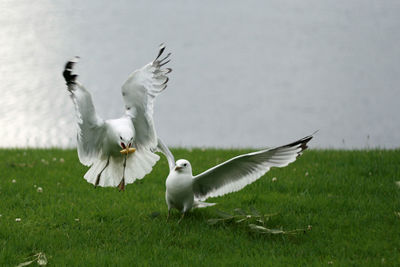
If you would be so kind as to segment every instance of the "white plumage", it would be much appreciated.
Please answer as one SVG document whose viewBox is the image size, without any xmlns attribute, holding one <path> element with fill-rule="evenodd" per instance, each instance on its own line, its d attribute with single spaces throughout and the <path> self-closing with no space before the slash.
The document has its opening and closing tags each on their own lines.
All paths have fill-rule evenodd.
<svg viewBox="0 0 400 267">
<path fill-rule="evenodd" d="M 79 161 L 83 164 L 90 167 L 84 177 L 89 183 L 101 186 L 118 186 L 122 191 L 126 184 L 133 183 L 136 179 L 140 179 L 150 172 L 155 163 L 159 160 L 159 156 L 153 153 L 157 149 L 158 141 L 153 120 L 153 106 L 155 98 L 166 88 L 168 80 L 167 74 L 171 72 L 171 68 L 161 68 L 170 61 L 166 60 L 170 54 L 161 59 L 165 46 L 161 45 L 156 59 L 130 75 L 122 87 L 122 94 L 125 106 L 125 113 L 121 118 L 109 120 L 103 120 L 96 113 L 90 93 L 77 81 L 77 75 L 72 73 L 74 65 L 78 60 L 78 56 L 67 63 L 63 73 L 76 110 L 78 131 L 77 141 Z M 121 149 L 128 152 L 121 154 Z M 132 154 L 127 153 L 136 149 Z"/>
<path fill-rule="evenodd" d="M 307 148 L 307 143 L 312 139 L 313 134 L 290 144 L 270 149 L 267 149 L 238 156 L 216 166 L 211 168 L 204 172 L 195 176 L 192 175 L 192 169 L 189 161 L 182 159 L 177 161 L 175 166 L 170 164 L 170 172 L 166 181 L 166 201 L 169 213 L 172 208 L 178 209 L 183 214 L 193 208 L 210 206 L 215 204 L 202 202 L 210 197 L 215 197 L 238 191 L 263 176 L 272 167 L 284 167 L 295 161 L 298 156 Z M 170 152 L 163 152 L 167 155 L 169 162 L 173 162 L 174 158 Z"/>
</svg>

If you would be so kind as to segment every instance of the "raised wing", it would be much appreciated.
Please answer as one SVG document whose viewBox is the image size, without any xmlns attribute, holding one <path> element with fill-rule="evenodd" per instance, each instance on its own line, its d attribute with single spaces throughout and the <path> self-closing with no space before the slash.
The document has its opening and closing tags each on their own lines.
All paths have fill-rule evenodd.
<svg viewBox="0 0 400 267">
<path fill-rule="evenodd" d="M 161 68 L 169 62 L 168 58 L 170 54 L 160 59 L 165 49 L 165 45 L 161 45 L 157 58 L 152 62 L 140 69 L 133 72 L 129 77 L 122 87 L 122 93 L 127 115 L 132 118 L 136 133 L 135 141 L 137 146 L 143 146 L 147 148 L 155 149 L 157 145 L 157 138 L 153 120 L 153 105 L 155 97 L 163 91 L 167 86 L 168 78 L 166 75 L 171 72 L 171 68 Z"/>
<path fill-rule="evenodd" d="M 307 148 L 307 143 L 312 139 L 313 135 L 310 135 L 290 144 L 271 149 L 268 149 L 238 156 L 214 167 L 194 177 L 193 188 L 195 198 L 202 201 L 210 197 L 215 197 L 224 195 L 228 193 L 239 191 L 247 185 L 255 181 L 265 174 L 272 167 L 286 167 L 289 163 L 294 162 L 301 152 Z"/>
<path fill-rule="evenodd" d="M 103 120 L 96 114 L 90 93 L 77 81 L 78 75 L 72 73 L 74 65 L 78 62 L 78 57 L 75 58 L 67 62 L 63 74 L 65 79 L 74 104 L 77 118 L 78 128 L 77 140 L 78 142 L 78 154 L 80 162 L 85 165 L 88 166 L 92 165 L 96 159 L 98 159 L 101 149 L 105 133 L 105 125 Z"/>
</svg>

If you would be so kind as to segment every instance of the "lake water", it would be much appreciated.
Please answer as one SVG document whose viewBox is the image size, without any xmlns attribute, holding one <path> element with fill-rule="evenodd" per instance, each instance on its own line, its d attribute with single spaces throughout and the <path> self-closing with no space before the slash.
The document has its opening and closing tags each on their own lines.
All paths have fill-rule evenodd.
<svg viewBox="0 0 400 267">
<path fill-rule="evenodd" d="M 0 147 L 74 147 L 76 134 L 74 110 L 61 75 L 66 60 L 76 55 L 82 56 L 77 68 L 81 81 L 92 93 L 97 111 L 105 119 L 121 116 L 123 108 L 120 87 L 131 72 L 149 62 L 155 57 L 159 44 L 164 41 L 172 55 L 169 87 L 157 99 L 154 114 L 158 133 L 170 146 L 223 147 L 261 147 L 285 144 L 320 129 L 311 146 L 321 148 L 359 148 L 374 147 L 395 148 L 400 146 L 400 121 L 399 117 L 400 85 L 400 1 L 345 0 L 325 1 L 130 1 L 22 1 L 1 0 L 0 5 Z"/>
</svg>

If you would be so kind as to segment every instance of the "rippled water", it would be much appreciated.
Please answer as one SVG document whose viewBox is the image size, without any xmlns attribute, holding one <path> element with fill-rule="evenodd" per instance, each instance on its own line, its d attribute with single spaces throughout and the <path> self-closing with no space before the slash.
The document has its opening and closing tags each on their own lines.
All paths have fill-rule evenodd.
<svg viewBox="0 0 400 267">
<path fill-rule="evenodd" d="M 74 111 L 61 75 L 66 60 L 78 54 L 82 59 L 78 66 L 81 80 L 92 93 L 98 113 L 104 118 L 112 118 L 123 114 L 120 87 L 130 72 L 153 59 L 159 43 L 165 42 L 173 56 L 169 87 L 157 100 L 155 108 L 156 127 L 160 136 L 169 144 L 175 146 L 259 147 L 282 144 L 320 129 L 313 147 L 336 148 L 399 147 L 400 51 L 400 2 L 396 1 L 223 1 L 120 1 L 116 3 L 96 1 L 0 1 L 0 88 L 0 147 L 70 147 L 75 145 L 75 124 Z"/>
</svg>

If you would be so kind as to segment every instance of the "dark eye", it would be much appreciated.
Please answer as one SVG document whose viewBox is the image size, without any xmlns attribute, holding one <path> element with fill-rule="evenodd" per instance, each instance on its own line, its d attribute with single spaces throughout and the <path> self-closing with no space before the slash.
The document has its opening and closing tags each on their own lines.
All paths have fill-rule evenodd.
<svg viewBox="0 0 400 267">
<path fill-rule="evenodd" d="M 185 163 L 182 165 L 186 167 L 188 165 Z"/>
<path fill-rule="evenodd" d="M 121 141 L 122 139 L 122 137 L 120 136 Z"/>
</svg>

